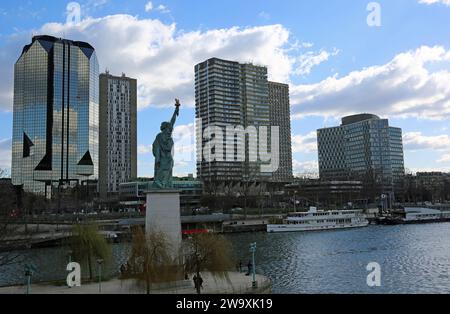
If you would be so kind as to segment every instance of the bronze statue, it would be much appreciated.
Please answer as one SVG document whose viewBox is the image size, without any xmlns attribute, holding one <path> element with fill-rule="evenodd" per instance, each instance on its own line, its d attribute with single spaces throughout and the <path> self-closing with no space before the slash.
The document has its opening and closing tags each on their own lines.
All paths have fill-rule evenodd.
<svg viewBox="0 0 450 314">
<path fill-rule="evenodd" d="M 172 136 L 172 134 L 176 120 L 179 115 L 181 103 L 177 98 L 175 105 L 176 109 L 170 122 L 163 122 L 161 125 L 161 133 L 158 134 L 153 144 L 153 154 L 155 158 L 155 168 L 153 188 L 158 189 L 169 189 L 173 187 L 172 183 L 172 179 L 174 163 L 173 154 L 174 142 Z"/>
</svg>

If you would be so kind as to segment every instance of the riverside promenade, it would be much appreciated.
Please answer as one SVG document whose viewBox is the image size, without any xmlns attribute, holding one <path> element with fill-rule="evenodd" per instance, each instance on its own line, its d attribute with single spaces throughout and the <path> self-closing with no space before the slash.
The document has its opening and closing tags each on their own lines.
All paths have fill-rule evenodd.
<svg viewBox="0 0 450 314">
<path fill-rule="evenodd" d="M 257 275 L 258 288 L 252 288 L 252 276 L 247 276 L 243 273 L 233 272 L 229 272 L 229 279 L 215 278 L 210 273 L 201 273 L 204 280 L 202 294 L 271 294 L 271 281 L 266 277 L 261 275 Z M 99 287 L 99 283 L 85 284 L 80 287 L 69 288 L 66 286 L 58 286 L 42 284 L 32 284 L 30 294 L 100 294 Z M 126 280 L 114 279 L 101 284 L 101 294 L 145 294 L 145 288 L 138 286 L 134 280 Z M 181 294 L 183 295 L 196 294 L 193 282 L 194 281 L 190 280 L 181 282 L 176 286 L 152 290 L 150 294 Z M 24 294 L 26 291 L 26 286 L 16 286 L 0 288 L 0 294 Z"/>
</svg>

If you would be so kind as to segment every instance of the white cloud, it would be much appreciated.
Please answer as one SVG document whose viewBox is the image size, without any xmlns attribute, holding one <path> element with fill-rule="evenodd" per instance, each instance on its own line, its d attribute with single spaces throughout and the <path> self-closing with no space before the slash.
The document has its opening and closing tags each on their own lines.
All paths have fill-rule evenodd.
<svg viewBox="0 0 450 314">
<path fill-rule="evenodd" d="M 318 53 L 315 53 L 311 51 L 306 53 L 299 56 L 297 60 L 297 66 L 293 73 L 297 75 L 301 75 L 302 76 L 310 74 L 312 69 L 317 66 L 324 62 L 328 61 L 331 56 L 335 56 L 339 53 L 339 49 L 335 49 L 331 52 L 325 51 L 323 50 Z"/>
<path fill-rule="evenodd" d="M 448 6 L 450 6 L 450 0 L 419 0 L 419 3 L 428 5 L 435 4 L 442 4 Z"/>
<path fill-rule="evenodd" d="M 289 32 L 282 25 L 274 25 L 258 27 L 221 29 L 202 31 L 183 32 L 177 33 L 176 24 L 165 24 L 158 20 L 152 19 L 141 19 L 128 15 L 114 15 L 101 18 L 87 18 L 77 25 L 50 23 L 43 26 L 38 32 L 53 35 L 65 33 L 67 38 L 88 41 L 95 47 L 103 70 L 106 66 L 113 73 L 121 73 L 125 71 L 127 75 L 138 78 L 139 90 L 139 107 L 142 108 L 153 105 L 167 105 L 172 104 L 174 96 L 180 97 L 185 105 L 194 106 L 194 65 L 213 56 L 245 62 L 253 61 L 254 63 L 267 65 L 270 69 L 271 79 L 279 81 L 288 81 L 292 66 L 291 61 L 283 49 L 288 44 Z"/>
<path fill-rule="evenodd" d="M 405 150 L 414 150 L 412 151 L 429 149 L 436 150 L 446 150 L 450 149 L 450 139 L 448 135 L 428 136 L 423 135 L 421 132 L 410 132 L 404 134 L 403 139 L 404 146 Z"/>
<path fill-rule="evenodd" d="M 190 123 L 192 124 L 174 126 L 175 128 L 173 133 L 173 137 L 175 145 L 175 153 L 178 159 L 182 159 L 184 161 L 189 162 L 194 161 L 195 155 L 194 157 L 195 149 L 195 135 L 196 137 L 194 123 Z"/>
<path fill-rule="evenodd" d="M 439 163 L 450 163 L 450 154 L 445 154 L 441 156 L 439 160 L 436 161 Z"/>
<path fill-rule="evenodd" d="M 264 11 L 261 11 L 258 15 L 261 19 L 268 20 L 271 18 L 270 14 Z"/>
<path fill-rule="evenodd" d="M 80 12 L 82 17 L 87 17 L 94 13 L 109 2 L 109 0 L 88 0 L 82 4 L 81 5 L 81 12 Z"/>
<path fill-rule="evenodd" d="M 12 140 L 10 139 L 0 139 L 0 169 L 4 169 L 5 170 L 10 171 L 11 167 L 12 146 Z"/>
<path fill-rule="evenodd" d="M 450 173 L 450 167 L 412 167 L 414 168 L 409 168 L 409 173 L 415 174 L 418 172 L 442 172 L 446 173 L 446 172 Z"/>
<path fill-rule="evenodd" d="M 152 145 L 138 145 L 138 147 L 137 151 L 139 155 L 143 155 L 152 154 Z"/>
<path fill-rule="evenodd" d="M 146 3 L 145 7 L 145 11 L 148 12 L 152 11 L 153 9 L 153 3 L 150 1 Z"/>
<path fill-rule="evenodd" d="M 426 67 L 432 65 L 435 69 L 446 65 L 450 58 L 450 52 L 439 46 L 432 47 L 424 46 L 415 50 L 399 54 L 385 65 L 375 66 L 352 72 L 345 76 L 340 78 L 336 75 L 315 84 L 291 86 L 291 91 L 294 115 L 298 117 L 310 115 L 316 115 L 330 117 L 365 112 L 371 112 L 390 117 L 411 117 L 431 119 L 444 119 L 450 117 L 450 72 L 444 69 L 431 71 Z"/>
<path fill-rule="evenodd" d="M 294 153 L 309 153 L 316 152 L 318 148 L 317 147 L 317 133 L 318 132 L 315 131 L 311 132 L 306 135 L 296 135 L 292 137 L 292 148 Z"/>
<path fill-rule="evenodd" d="M 293 170 L 295 175 L 300 177 L 304 177 L 317 178 L 319 175 L 319 169 L 318 162 L 316 161 L 308 161 L 302 162 L 295 160 L 293 160 Z"/>
<path fill-rule="evenodd" d="M 158 6 L 157 9 L 159 11 L 162 13 L 170 13 L 170 9 L 165 5 L 162 5 L 162 4 Z"/>
<path fill-rule="evenodd" d="M 151 106 L 163 106 L 171 105 L 175 96 L 181 98 L 184 105 L 193 107 L 194 103 L 194 65 L 211 57 L 215 57 L 268 66 L 270 80 L 289 83 L 295 69 L 304 74 L 309 73 L 313 67 L 327 59 L 326 55 L 334 54 L 323 50 L 317 55 L 300 49 L 310 49 L 313 45 L 309 43 L 301 44 L 289 42 L 290 33 L 283 25 L 272 25 L 242 28 L 235 27 L 202 31 L 178 31 L 175 23 L 167 24 L 157 19 L 146 19 L 124 14 L 119 14 L 97 18 L 87 17 L 77 24 L 46 23 L 40 29 L 11 36 L 0 53 L 0 76 L 6 78 L 0 82 L 0 108 L 11 110 L 12 96 L 13 64 L 17 59 L 23 46 L 31 41 L 31 33 L 59 36 L 64 33 L 66 38 L 90 42 L 96 49 L 99 59 L 101 70 L 109 69 L 111 73 L 124 73 L 138 79 L 138 105 L 140 109 Z M 153 9 L 161 12 L 168 10 L 166 6 L 161 5 Z M 307 56 L 302 58 L 304 52 Z"/>
</svg>

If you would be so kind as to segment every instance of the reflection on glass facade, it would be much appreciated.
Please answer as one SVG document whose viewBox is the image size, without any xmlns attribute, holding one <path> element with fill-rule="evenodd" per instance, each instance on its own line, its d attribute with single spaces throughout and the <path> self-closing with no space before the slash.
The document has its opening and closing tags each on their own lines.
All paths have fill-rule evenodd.
<svg viewBox="0 0 450 314">
<path fill-rule="evenodd" d="M 341 127 L 318 129 L 319 169 L 321 178 L 327 180 L 340 180 L 357 179 L 365 182 L 372 180 L 386 192 L 401 192 L 404 175 L 404 159 L 402 139 L 402 129 L 390 127 L 387 119 L 381 119 L 375 115 L 363 114 L 343 118 Z"/>
<path fill-rule="evenodd" d="M 86 180 L 94 180 L 98 179 L 99 97 L 99 88 L 98 84 L 99 70 L 98 61 L 93 47 L 87 43 L 55 38 L 50 36 L 34 36 L 31 44 L 24 47 L 22 54 L 15 65 L 14 91 L 13 138 L 12 177 L 13 185 L 23 185 L 25 191 L 40 193 L 51 192 L 50 187 L 58 187 L 60 183 L 73 185 Z"/>
</svg>

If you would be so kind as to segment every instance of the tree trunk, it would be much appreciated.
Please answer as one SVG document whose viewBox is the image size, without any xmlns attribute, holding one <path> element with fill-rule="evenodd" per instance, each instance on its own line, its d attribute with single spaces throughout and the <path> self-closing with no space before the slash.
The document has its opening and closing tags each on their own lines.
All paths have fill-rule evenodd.
<svg viewBox="0 0 450 314">
<path fill-rule="evenodd" d="M 196 282 L 196 286 L 197 294 L 199 294 L 200 296 L 201 292 L 201 285 L 199 280 L 197 284 Z M 200 272 L 201 271 L 197 270 L 197 277 L 198 279 L 197 280 L 201 279 L 200 278 Z"/>
<path fill-rule="evenodd" d="M 92 282 L 93 278 L 93 273 L 91 259 L 91 255 L 89 252 L 88 257 L 88 263 L 89 271 L 90 279 Z"/>
</svg>

